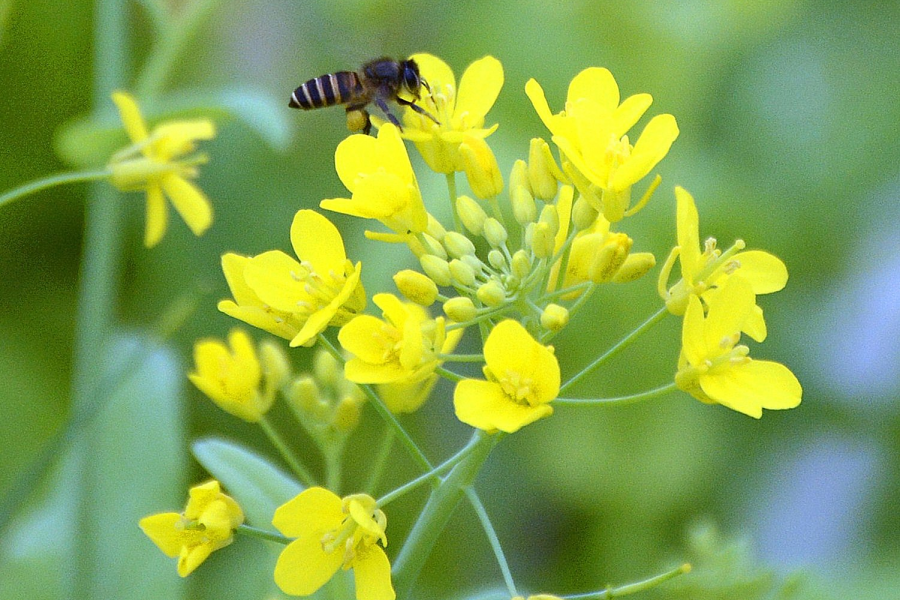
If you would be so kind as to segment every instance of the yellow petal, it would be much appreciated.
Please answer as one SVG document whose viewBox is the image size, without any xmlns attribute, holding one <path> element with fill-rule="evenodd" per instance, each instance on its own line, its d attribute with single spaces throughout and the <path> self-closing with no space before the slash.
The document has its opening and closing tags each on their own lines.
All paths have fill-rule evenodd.
<svg viewBox="0 0 900 600">
<path fill-rule="evenodd" d="M 342 276 L 346 259 L 344 244 L 340 232 L 328 219 L 312 210 L 301 210 L 296 213 L 292 223 L 290 236 L 294 251 L 301 260 L 308 262 L 312 265 L 313 271 L 323 276 Z"/>
<path fill-rule="evenodd" d="M 483 125 L 485 116 L 495 102 L 504 83 L 503 69 L 500 61 L 491 56 L 486 56 L 470 64 L 461 78 L 454 114 L 454 127 L 460 129 L 479 128 Z"/>
<path fill-rule="evenodd" d="M 667 114 L 655 116 L 644 129 L 633 149 L 630 158 L 616 170 L 611 183 L 611 187 L 616 190 L 623 190 L 632 185 L 647 175 L 668 152 L 672 144 L 678 136 L 679 132 L 674 116 Z"/>
<path fill-rule="evenodd" d="M 150 183 L 147 188 L 146 212 L 145 219 L 146 220 L 144 241 L 145 247 L 152 248 L 161 241 L 167 229 L 168 211 L 164 196 L 162 190 L 159 185 L 155 183 Z"/>
<path fill-rule="evenodd" d="M 699 217 L 693 197 L 682 187 L 676 186 L 675 191 L 677 206 L 676 218 L 677 232 L 677 241 L 680 248 L 680 260 L 682 276 L 688 284 L 693 285 L 694 278 L 701 267 L 701 254 L 699 236 Z"/>
<path fill-rule="evenodd" d="M 179 557 L 177 568 L 178 574 L 182 577 L 186 577 L 202 564 L 205 560 L 216 549 L 212 544 L 205 543 L 203 544 L 183 547 Z"/>
<path fill-rule="evenodd" d="M 499 376 L 509 372 L 531 379 L 535 401 L 548 402 L 554 399 L 558 393 L 560 382 L 560 372 L 558 362 L 551 349 L 534 340 L 521 324 L 512 320 L 505 320 L 493 328 L 484 346 L 484 356 L 488 367 Z"/>
<path fill-rule="evenodd" d="M 139 526 L 143 531 L 161 551 L 171 558 L 178 556 L 186 540 L 184 529 L 176 529 L 176 525 L 183 517 L 178 513 L 171 512 L 156 514 L 142 518 L 139 522 Z"/>
<path fill-rule="evenodd" d="M 358 310 L 362 310 L 365 306 L 365 296 L 363 288 L 359 280 L 361 272 L 361 263 L 357 264 L 348 275 L 340 292 L 325 306 L 316 311 L 308 317 L 301 329 L 291 341 L 290 347 L 306 346 L 329 325 L 340 325 L 346 322 L 346 318 L 340 318 L 339 310 L 343 307 L 350 308 L 351 303 L 355 302 L 354 296 L 358 294 L 361 298 L 358 304 Z M 354 312 L 357 307 L 353 307 Z"/>
<path fill-rule="evenodd" d="M 743 328 L 744 324 L 752 314 L 755 306 L 755 295 L 748 281 L 737 275 L 731 275 L 717 293 L 710 301 L 706 322 L 706 329 L 705 333 L 708 356 L 715 356 L 723 353 L 731 349 L 737 341 L 736 336 Z M 727 344 L 723 341 L 729 338 L 733 340 Z"/>
<path fill-rule="evenodd" d="M 750 282 L 756 294 L 766 294 L 779 291 L 785 287 L 788 279 L 788 274 L 785 264 L 778 258 L 768 252 L 760 251 L 744 251 L 734 256 L 734 260 L 740 263 L 739 274 Z"/>
<path fill-rule="evenodd" d="M 567 114 L 568 112 L 568 104 L 573 103 L 581 99 L 589 99 L 596 103 L 605 113 L 610 114 L 618 107 L 620 97 L 618 85 L 610 71 L 604 68 L 592 67 L 580 72 L 574 77 L 569 86 L 567 97 Z"/>
<path fill-rule="evenodd" d="M 343 554 L 340 549 L 330 553 L 324 552 L 320 535 L 312 535 L 301 537 L 290 543 L 280 554 L 274 570 L 274 580 L 281 590 L 287 594 L 299 596 L 307 596 L 314 593 L 330 580 L 341 566 L 343 561 Z"/>
<path fill-rule="evenodd" d="M 374 364 L 381 364 L 387 361 L 386 350 L 394 344 L 393 335 L 399 337 L 399 333 L 380 319 L 369 315 L 359 315 L 342 327 L 338 335 L 338 339 L 343 349 L 367 363 Z"/>
<path fill-rule="evenodd" d="M 296 260 L 284 253 L 276 250 L 266 252 L 251 258 L 244 268 L 244 277 L 247 284 L 259 298 L 262 302 L 280 311 L 293 312 L 300 310 L 300 303 L 307 303 L 312 302 L 305 288 L 305 281 L 309 272 L 303 267 Z"/>
<path fill-rule="evenodd" d="M 533 407 L 512 402 L 497 383 L 478 380 L 464 380 L 457 383 L 454 393 L 454 407 L 457 418 L 464 423 L 488 432 L 501 431 L 512 433 L 524 426 L 549 415 L 554 411 L 548 403 Z"/>
<path fill-rule="evenodd" d="M 211 204 L 201 190 L 192 183 L 177 175 L 163 177 L 162 184 L 164 190 L 183 219 L 195 235 L 200 236 L 211 226 L 213 217 Z"/>
<path fill-rule="evenodd" d="M 785 366 L 775 362 L 750 360 L 727 369 L 717 369 L 700 377 L 700 384 L 704 392 L 711 398 L 729 408 L 759 419 L 762 414 L 762 409 L 787 409 L 797 407 L 801 401 L 802 388 L 799 382 L 790 370 Z"/>
<path fill-rule="evenodd" d="M 389 561 L 384 551 L 380 547 L 372 545 L 357 557 L 353 564 L 357 600 L 395 600 L 396 596 L 391 580 L 391 569 Z"/>
<path fill-rule="evenodd" d="M 613 135 L 618 139 L 625 135 L 643 115 L 652 103 L 652 95 L 643 93 L 631 96 L 622 102 L 614 111 L 613 118 L 615 125 Z"/>
<path fill-rule="evenodd" d="M 118 109 L 123 124 L 128 135 L 132 142 L 139 143 L 147 139 L 148 135 L 146 125 L 135 100 L 130 94 L 121 91 L 117 91 L 112 94 L 112 99 Z"/>
<path fill-rule="evenodd" d="M 376 139 L 368 135 L 354 134 L 343 140 L 338 146 L 335 152 L 335 166 L 337 173 L 343 184 L 351 192 L 355 191 L 355 185 L 360 173 L 372 173 L 377 167 L 374 158 L 376 151 Z"/>
<path fill-rule="evenodd" d="M 286 503 L 282 505 L 275 511 L 272 523 L 283 535 L 290 537 L 307 536 L 314 532 L 330 530 L 339 527 L 343 518 L 341 498 L 332 492 L 322 487 L 312 487 L 302 492 Z"/>
<path fill-rule="evenodd" d="M 531 101 L 533 106 L 539 117 L 547 128 L 549 130 L 554 133 L 553 123 L 553 115 L 550 109 L 543 90 L 538 82 L 533 78 L 528 80 L 525 87 L 526 94 Z"/>
<path fill-rule="evenodd" d="M 682 338 L 682 350 L 687 361 L 692 365 L 696 366 L 703 362 L 707 357 L 704 316 L 703 308 L 699 299 L 693 294 L 688 297 L 687 307 L 683 317 Z"/>
<path fill-rule="evenodd" d="M 414 60 L 419 68 L 420 74 L 428 83 L 431 88 L 433 94 L 444 93 L 447 86 L 454 90 L 456 89 L 455 77 L 452 70 L 445 62 L 433 55 L 425 53 L 418 53 L 411 56 L 410 59 Z"/>
</svg>

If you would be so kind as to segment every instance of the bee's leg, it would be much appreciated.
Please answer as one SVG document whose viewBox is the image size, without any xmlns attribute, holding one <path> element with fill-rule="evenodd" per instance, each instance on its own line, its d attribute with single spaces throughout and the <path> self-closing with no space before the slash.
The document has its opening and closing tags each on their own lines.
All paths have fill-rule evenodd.
<svg viewBox="0 0 900 600">
<path fill-rule="evenodd" d="M 395 115 L 391 111 L 384 99 L 380 97 L 376 97 L 374 101 L 377 106 L 381 109 L 391 123 L 397 127 L 402 132 L 402 127 Z"/>
<path fill-rule="evenodd" d="M 440 125 L 440 123 L 435 117 L 418 105 L 411 101 L 406 100 L 398 97 L 396 101 L 399 105 L 407 106 L 411 108 L 418 113 L 423 115 L 429 118 L 437 124 Z"/>
</svg>

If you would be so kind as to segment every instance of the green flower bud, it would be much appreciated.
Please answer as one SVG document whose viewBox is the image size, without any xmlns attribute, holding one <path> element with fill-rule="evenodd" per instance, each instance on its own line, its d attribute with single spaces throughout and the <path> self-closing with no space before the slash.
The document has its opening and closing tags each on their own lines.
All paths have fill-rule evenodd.
<svg viewBox="0 0 900 600">
<path fill-rule="evenodd" d="M 334 411 L 332 424 L 336 430 L 346 434 L 356 429 L 360 421 L 361 409 L 361 404 L 358 399 L 352 396 L 348 396 L 341 399 L 338 403 Z"/>
<path fill-rule="evenodd" d="M 496 219 L 492 217 L 485 220 L 483 234 L 490 246 L 495 248 L 504 244 L 508 237 L 508 233 L 505 227 Z"/>
<path fill-rule="evenodd" d="M 409 300 L 423 306 L 429 306 L 434 303 L 438 294 L 438 290 L 437 286 L 433 280 L 423 274 L 412 270 L 407 269 L 398 272 L 393 277 L 394 282 L 401 294 Z"/>
<path fill-rule="evenodd" d="M 475 283 L 475 271 L 467 264 L 457 259 L 450 260 L 449 266 L 450 272 L 454 282 L 459 285 L 467 287 L 472 287 Z"/>
<path fill-rule="evenodd" d="M 487 214 L 477 202 L 470 197 L 464 195 L 458 197 L 456 201 L 456 209 L 461 221 L 468 231 L 475 235 L 481 235 L 484 222 L 487 218 Z"/>
<path fill-rule="evenodd" d="M 502 252 L 496 249 L 492 249 L 488 254 L 488 262 L 494 269 L 499 270 L 503 270 L 507 265 L 505 257 Z"/>
<path fill-rule="evenodd" d="M 598 212 L 585 197 L 580 196 L 575 202 L 573 207 L 572 216 L 573 223 L 577 231 L 582 231 L 592 226 L 595 222 L 599 214 Z"/>
<path fill-rule="evenodd" d="M 340 365 L 336 359 L 328 352 L 324 350 L 319 350 L 314 354 L 313 369 L 316 378 L 319 382 L 334 387 L 342 376 L 342 370 Z"/>
<path fill-rule="evenodd" d="M 428 213 L 428 222 L 426 232 L 432 237 L 437 240 L 441 241 L 446 233 L 446 231 L 443 226 L 432 214 Z"/>
<path fill-rule="evenodd" d="M 460 258 L 466 255 L 475 255 L 475 247 L 471 240 L 462 234 L 451 231 L 446 234 L 443 241 L 444 246 L 451 257 L 456 258 Z"/>
<path fill-rule="evenodd" d="M 492 280 L 480 286 L 476 292 L 477 298 L 487 306 L 494 307 L 501 305 L 505 300 L 505 291 L 503 287 L 499 282 Z"/>
<path fill-rule="evenodd" d="M 656 265 L 656 260 L 653 254 L 648 252 L 639 252 L 629 254 L 625 261 L 612 278 L 612 282 L 621 283 L 630 282 L 640 278 L 652 269 Z"/>
<path fill-rule="evenodd" d="M 534 222 L 537 216 L 537 208 L 533 197 L 527 188 L 521 185 L 511 188 L 510 197 L 514 217 L 519 224 L 525 226 L 530 223 Z"/>
<path fill-rule="evenodd" d="M 555 205 L 549 204 L 542 209 L 539 221 L 541 223 L 546 223 L 550 226 L 553 236 L 555 236 L 559 230 L 560 223 L 557 209 Z"/>
<path fill-rule="evenodd" d="M 445 314 L 453 321 L 458 323 L 473 320 L 477 315 L 477 310 L 471 299 L 467 297 L 456 297 L 450 299 L 444 303 L 443 308 Z"/>
<path fill-rule="evenodd" d="M 569 312 L 566 308 L 556 304 L 551 303 L 545 307 L 541 315 L 541 325 L 546 329 L 554 332 L 559 331 L 565 327 L 569 320 Z"/>
<path fill-rule="evenodd" d="M 309 376 L 302 376 L 294 380 L 287 395 L 287 399 L 294 409 L 301 413 L 314 414 L 316 405 L 319 401 L 319 391 L 318 386 L 313 378 Z"/>
<path fill-rule="evenodd" d="M 547 258 L 551 257 L 554 251 L 555 243 L 555 234 L 552 229 L 551 225 L 545 222 L 539 222 L 534 224 L 531 234 L 531 248 L 537 258 Z"/>
<path fill-rule="evenodd" d="M 273 393 L 284 384 L 291 375 L 291 368 L 289 360 L 282 346 L 270 340 L 265 340 L 260 343 L 259 347 L 260 361 L 265 379 L 265 385 L 267 390 Z"/>
<path fill-rule="evenodd" d="M 559 172 L 548 143 L 540 138 L 533 138 L 530 144 L 528 164 L 528 176 L 534 196 L 545 200 L 549 200 L 555 197 L 558 189 L 558 181 L 553 172 Z"/>
<path fill-rule="evenodd" d="M 528 174 L 528 166 L 525 160 L 519 159 L 514 162 L 510 175 L 509 184 L 509 189 L 512 190 L 520 186 L 524 187 L 531 195 L 532 191 Z"/>
<path fill-rule="evenodd" d="M 478 257 L 473 254 L 470 254 L 460 257 L 460 261 L 468 265 L 477 275 L 482 273 L 485 269 L 485 265 Z"/>
<path fill-rule="evenodd" d="M 420 263 L 425 274 L 430 278 L 439 286 L 449 286 L 451 283 L 451 276 L 448 262 L 440 257 L 428 254 L 419 257 Z"/>
<path fill-rule="evenodd" d="M 512 261 L 512 274 L 521 280 L 525 279 L 531 271 L 531 261 L 528 254 L 525 250 L 520 249 L 513 254 Z"/>
<path fill-rule="evenodd" d="M 447 257 L 446 251 L 440 241 L 439 241 L 427 233 L 423 233 L 418 236 L 410 236 L 408 242 L 410 249 L 418 259 L 425 255 L 434 255 L 444 259 L 448 258 Z"/>
</svg>

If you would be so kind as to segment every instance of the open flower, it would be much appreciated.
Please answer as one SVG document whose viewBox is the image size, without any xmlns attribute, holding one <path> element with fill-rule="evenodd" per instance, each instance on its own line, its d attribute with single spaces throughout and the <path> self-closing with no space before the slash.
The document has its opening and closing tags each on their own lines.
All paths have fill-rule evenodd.
<svg viewBox="0 0 900 600">
<path fill-rule="evenodd" d="M 207 483 L 191 488 L 189 492 L 189 500 L 183 513 L 162 513 L 142 518 L 139 524 L 144 533 L 169 557 L 178 557 L 177 571 L 180 576 L 185 577 L 195 570 L 212 552 L 228 545 L 233 541 L 233 531 L 244 522 L 243 512 L 234 500 L 221 492 L 219 483 L 214 480 Z"/>
<path fill-rule="evenodd" d="M 352 198 L 324 199 L 320 204 L 321 208 L 348 215 L 379 220 L 398 235 L 392 236 L 373 236 L 388 241 L 406 241 L 409 235 L 426 231 L 428 224 L 428 215 L 404 144 L 396 127 L 385 123 L 379 130 L 377 138 L 361 134 L 351 135 L 339 144 L 335 156 L 335 164 L 338 175 L 344 185 L 352 194 Z"/>
<path fill-rule="evenodd" d="M 226 412 L 249 422 L 257 422 L 270 408 L 274 400 L 276 391 L 288 375 L 289 367 L 280 347 L 263 342 L 259 358 L 252 340 L 243 330 L 236 328 L 229 333 L 227 346 L 223 341 L 213 338 L 200 340 L 194 346 L 195 370 L 187 375 L 190 381 Z"/>
<path fill-rule="evenodd" d="M 215 134 L 214 124 L 209 120 L 171 121 L 159 124 L 149 134 L 134 97 L 124 92 L 114 92 L 112 98 L 119 111 L 121 119 L 132 144 L 112 157 L 108 166 L 112 172 L 111 182 L 122 191 L 145 190 L 147 194 L 144 245 L 152 248 L 163 238 L 167 227 L 168 213 L 165 197 L 169 198 L 175 208 L 195 235 L 202 235 L 212 223 L 212 205 L 200 189 L 190 181 L 198 175 L 198 165 L 207 162 L 204 155 L 185 156 L 195 151 L 195 141 L 211 139 Z"/>
<path fill-rule="evenodd" d="M 227 259 L 231 273 L 225 272 L 236 301 L 221 301 L 218 310 L 291 340 L 291 346 L 309 345 L 328 325 L 341 326 L 365 308 L 366 299 L 364 290 L 359 280 L 361 264 L 353 265 L 347 258 L 340 232 L 328 219 L 311 210 L 300 210 L 295 215 L 291 229 L 291 241 L 299 262 L 281 251 L 270 251 L 245 259 L 223 257 L 223 269 Z"/>
<path fill-rule="evenodd" d="M 460 144 L 469 139 L 469 144 L 478 147 L 481 153 L 490 152 L 483 140 L 498 128 L 496 124 L 488 128 L 484 127 L 485 117 L 495 102 L 503 85 L 504 77 L 501 63 L 495 57 L 487 56 L 472 63 L 465 71 L 457 88 L 454 73 L 447 64 L 433 55 L 422 53 L 411 57 L 418 65 L 423 79 L 428 82 L 431 92 L 423 96 L 417 104 L 436 118 L 438 123 L 410 109 L 405 110 L 403 122 L 403 137 L 413 141 L 423 158 L 432 170 L 442 173 L 451 173 L 465 170 L 464 158 L 460 153 Z M 481 140 L 481 144 L 474 142 L 473 138 Z"/>
<path fill-rule="evenodd" d="M 342 499 L 330 491 L 320 487 L 313 487 L 306 490 L 276 510 L 272 524 L 285 536 L 296 538 L 280 553 L 274 572 L 275 583 L 287 594 L 305 596 L 315 593 L 341 568 L 354 570 L 357 600 L 394 600 L 396 595 L 392 587 L 389 561 L 382 547 L 388 543 L 385 535 L 386 517 L 370 496 L 362 494 L 351 495 Z"/>
<path fill-rule="evenodd" d="M 633 146 L 626 134 L 643 115 L 652 103 L 650 94 L 637 94 L 620 102 L 619 88 L 612 74 L 605 68 L 589 68 L 579 73 L 570 84 L 564 110 L 556 114 L 551 112 L 542 88 L 534 79 L 528 81 L 525 89 L 538 115 L 552 134 L 552 139 L 565 157 L 564 168 L 580 191 L 611 222 L 615 223 L 625 217 L 631 201 L 631 187 L 647 175 L 665 156 L 679 133 L 675 118 L 668 114 L 653 116 Z M 597 188 L 599 196 L 591 187 Z"/>
<path fill-rule="evenodd" d="M 709 238 L 701 248 L 699 234 L 699 218 L 693 196 L 680 186 L 675 188 L 677 207 L 677 244 L 661 270 L 657 288 L 669 311 L 676 315 L 683 315 L 690 296 L 699 295 L 707 304 L 732 274 L 739 273 L 741 277 L 750 283 L 753 293 L 757 295 L 772 293 L 783 289 L 788 279 L 788 272 L 783 262 L 773 255 L 763 251 L 742 251 L 745 243 L 740 239 L 724 253 L 716 247 L 716 238 Z M 767 335 L 762 309 L 754 304 L 753 314 L 743 325 L 743 331 L 757 341 L 762 341 Z M 667 289 L 668 282 L 676 257 L 680 264 L 682 279 Z"/>
<path fill-rule="evenodd" d="M 709 302 L 709 315 L 705 316 L 699 297 L 691 294 L 684 316 L 682 336 L 682 349 L 675 381 L 678 387 L 704 402 L 721 404 L 734 410 L 757 418 L 761 417 L 763 409 L 787 409 L 796 407 L 801 401 L 802 387 L 789 368 L 775 362 L 751 360 L 748 355 L 749 349 L 743 345 L 737 345 L 746 320 L 752 317 L 755 304 L 755 296 L 750 282 L 740 275 L 734 275 L 727 280 L 716 295 Z"/>
<path fill-rule="evenodd" d="M 392 383 L 417 383 L 429 377 L 439 363 L 438 354 L 451 351 L 463 333 L 461 328 L 447 336 L 443 317 L 431 319 L 424 308 L 414 303 L 404 303 L 392 294 L 376 294 L 372 300 L 383 312 L 383 319 L 367 315 L 360 315 L 341 328 L 338 338 L 343 348 L 354 356 L 345 364 L 345 377 L 352 382 L 377 384 Z"/>
<path fill-rule="evenodd" d="M 534 340 L 521 324 L 512 320 L 505 320 L 494 327 L 484 345 L 484 354 L 486 365 L 483 370 L 488 381 L 466 379 L 457 384 L 454 394 L 454 404 L 457 417 L 460 421 L 489 432 L 501 431 L 511 433 L 530 423 L 552 414 L 553 410 L 549 404 L 558 395 L 560 384 L 560 369 L 552 347 L 543 345 Z"/>
</svg>

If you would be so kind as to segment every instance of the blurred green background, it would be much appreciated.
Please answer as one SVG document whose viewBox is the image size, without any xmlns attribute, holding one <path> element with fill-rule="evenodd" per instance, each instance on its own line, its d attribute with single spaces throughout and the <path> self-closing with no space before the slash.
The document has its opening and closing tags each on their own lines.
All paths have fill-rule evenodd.
<svg viewBox="0 0 900 600">
<path fill-rule="evenodd" d="M 289 249 L 288 229 L 294 212 L 345 192 L 333 169 L 333 150 L 346 133 L 341 109 L 294 113 L 285 106 L 292 89 L 312 76 L 355 67 L 375 56 L 429 51 L 444 58 L 459 75 L 468 63 L 488 53 L 502 60 L 507 82 L 487 122 L 502 124 L 489 140 L 505 173 L 534 136 L 547 136 L 522 90 L 530 76 L 540 81 L 554 110 L 561 108 L 569 79 L 587 66 L 608 66 L 625 95 L 648 91 L 655 99 L 649 114 L 674 113 L 682 133 L 659 170 L 664 182 L 649 207 L 624 225 L 639 250 L 650 250 L 661 260 L 674 243 L 674 184 L 683 185 L 697 197 L 703 237 L 715 235 L 723 246 L 739 237 L 784 259 L 792 277 L 785 291 L 762 299 L 771 335 L 753 356 L 787 363 L 805 386 L 802 406 L 755 420 L 675 394 L 639 406 L 607 410 L 564 409 L 503 442 L 478 482 L 521 590 L 577 593 L 632 581 L 695 558 L 689 532 L 698 522 L 713 523 L 725 538 L 745 540 L 751 567 L 720 576 L 720 581 L 811 574 L 799 597 L 900 598 L 900 401 L 900 142 L 900 3 L 706 0 L 607 2 L 433 2 L 244 0 L 218 3 L 185 51 L 166 87 L 181 94 L 244 94 L 271 102 L 276 112 L 220 122 L 218 138 L 203 147 L 213 158 L 198 181 L 216 205 L 215 226 L 199 240 L 175 217 L 162 244 L 149 252 L 142 247 L 143 197 L 128 194 L 126 239 L 116 319 L 132 341 L 151 329 L 180 293 L 204 293 L 196 312 L 157 354 L 159 362 L 118 394 L 184 397 L 162 441 L 125 413 L 111 427 L 105 451 L 119 459 L 120 491 L 136 480 L 135 503 L 95 518 L 141 552 L 138 556 L 108 547 L 110 562 L 92 567 L 98 581 L 113 576 L 129 583 L 108 597 L 155 597 L 150 578 L 172 578 L 158 597 L 262 598 L 273 561 L 256 541 L 240 539 L 185 582 L 135 526 L 139 515 L 182 507 L 187 486 L 205 475 L 186 454 L 189 441 L 211 433 L 238 440 L 274 457 L 254 428 L 220 413 L 183 379 L 195 338 L 223 334 L 235 323 L 214 307 L 228 293 L 218 264 L 221 253 Z M 5 495 L 67 418 L 86 185 L 53 189 L 0 209 L 0 492 Z M 53 148 L 61 127 L 92 110 L 94 8 L 89 1 L 0 2 L 0 191 L 66 167 Z M 654 274 L 643 282 L 601 290 L 556 343 L 565 378 L 657 310 Z M 66 546 L 65 531 L 18 523 L 0 541 L 0 598 L 56 598 L 65 587 L 63 571 L 85 567 L 84 557 L 51 555 Z M 430 561 L 418 587 L 420 598 L 462 597 L 501 583 L 496 564 L 469 507 L 462 505 Z M 578 388 L 583 397 L 611 396 L 655 387 L 672 377 L 678 352 L 678 323 L 670 319 Z M 435 461 L 449 455 L 469 434 L 453 416 L 446 387 L 423 410 L 403 420 Z M 363 240 L 361 222 L 333 217 L 345 233 L 350 257 L 364 257 L 367 291 L 393 290 L 388 277 L 399 263 L 412 264 L 404 252 Z M 137 73 L 155 41 L 149 1 L 129 4 L 129 72 Z M 381 427 L 369 412 L 349 448 L 348 485 L 364 481 L 367 453 Z M 392 504 L 389 552 L 396 552 L 422 497 Z M 722 589 L 658 591 L 654 597 L 756 598 L 723 585 Z M 417 170 L 426 201 L 445 198 L 443 179 Z M 399 449 L 389 483 L 400 484 L 416 472 Z M 67 483 L 65 478 L 46 481 L 28 500 L 35 507 Z M 735 566 L 712 564 L 729 552 L 713 548 L 708 572 Z M 309 353 L 294 352 L 297 367 L 308 365 Z M 98 108 L 111 116 L 111 103 L 103 97 Z M 179 11 L 193 0 L 164 4 Z M 157 472 L 160 463 L 175 465 L 174 472 Z M 152 503 L 139 495 L 154 489 Z"/>
</svg>

